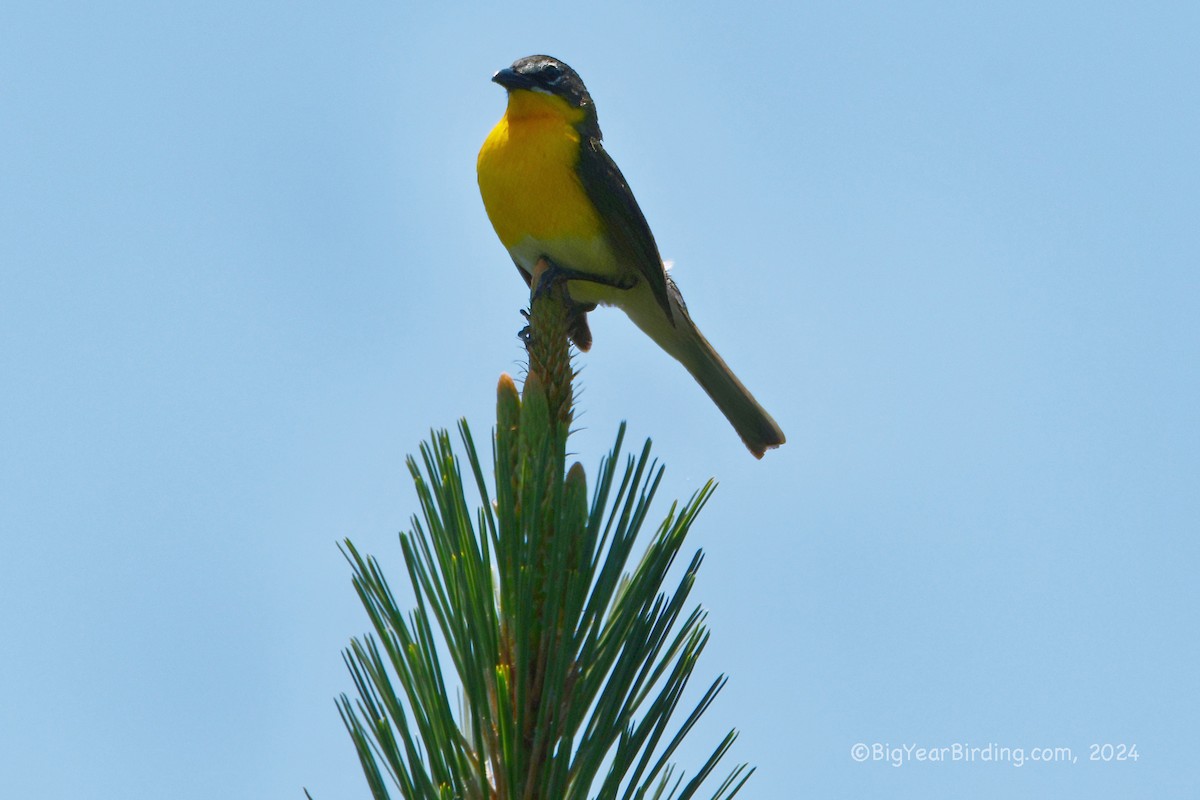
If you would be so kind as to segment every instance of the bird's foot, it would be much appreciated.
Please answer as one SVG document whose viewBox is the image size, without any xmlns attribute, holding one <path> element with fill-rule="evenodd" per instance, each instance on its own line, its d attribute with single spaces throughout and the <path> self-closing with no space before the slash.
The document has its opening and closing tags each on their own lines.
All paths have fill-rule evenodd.
<svg viewBox="0 0 1200 800">
<path fill-rule="evenodd" d="M 531 324 L 526 324 L 518 333 L 518 338 L 527 346 L 528 346 L 532 338 Z M 521 308 L 520 313 L 526 319 L 527 323 L 531 321 L 531 315 L 529 310 Z"/>
<path fill-rule="evenodd" d="M 638 279 L 632 275 L 621 278 L 612 278 L 583 273 L 560 266 L 543 254 L 534 266 L 531 300 L 536 300 L 547 294 L 556 283 L 571 281 L 591 282 L 625 291 L 633 289 L 638 284 Z"/>
</svg>

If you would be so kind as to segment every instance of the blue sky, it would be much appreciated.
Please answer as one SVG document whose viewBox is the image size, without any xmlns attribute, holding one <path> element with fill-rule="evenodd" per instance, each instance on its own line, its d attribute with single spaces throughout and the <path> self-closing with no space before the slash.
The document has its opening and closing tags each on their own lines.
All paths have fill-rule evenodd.
<svg viewBox="0 0 1200 800">
<path fill-rule="evenodd" d="M 743 731 L 734 755 L 760 767 L 744 797 L 1185 797 L 1195 790 L 1200 472 L 1200 105 L 1197 7 L 1190 4 L 1009 3 L 990 10 L 958 4 L 602 4 L 557 5 L 127 3 L 114 7 L 46 2 L 0 10 L 0 627 L 0 782 L 7 797 L 291 798 L 369 796 L 331 698 L 351 687 L 338 651 L 367 626 L 334 543 L 345 535 L 398 571 L 397 537 L 416 507 L 403 462 L 429 430 L 466 417 L 479 435 L 489 428 L 498 374 L 520 370 L 523 285 L 489 227 L 474 183 L 475 152 L 504 107 L 490 74 L 524 54 L 550 52 L 578 69 L 595 97 L 607 145 L 629 180 L 701 328 L 786 431 L 790 443 L 756 463 L 695 384 L 615 310 L 593 314 L 594 350 L 584 357 L 578 456 L 593 472 L 622 418 L 668 465 L 664 497 L 686 496 L 713 475 L 721 485 L 693 534 L 708 555 L 697 590 L 714 632 L 701 672 L 732 679 L 681 762 L 692 769 L 727 726 Z M 1071 747 L 1077 764 L 855 763 L 850 748 L 865 745 Z M 1091 744 L 1137 744 L 1138 762 L 1089 762 Z"/>
</svg>

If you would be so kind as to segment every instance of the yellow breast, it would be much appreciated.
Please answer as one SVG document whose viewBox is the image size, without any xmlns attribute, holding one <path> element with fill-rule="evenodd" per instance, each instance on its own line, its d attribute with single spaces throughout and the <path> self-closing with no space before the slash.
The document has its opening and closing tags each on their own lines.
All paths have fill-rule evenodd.
<svg viewBox="0 0 1200 800">
<path fill-rule="evenodd" d="M 527 237 L 541 241 L 596 237 L 601 229 L 601 223 L 574 170 L 579 157 L 580 135 L 573 124 L 578 114 L 559 98 L 528 91 L 515 91 L 510 94 L 507 112 L 484 142 L 477 160 L 478 181 L 486 211 L 502 243 L 510 249 Z"/>
</svg>

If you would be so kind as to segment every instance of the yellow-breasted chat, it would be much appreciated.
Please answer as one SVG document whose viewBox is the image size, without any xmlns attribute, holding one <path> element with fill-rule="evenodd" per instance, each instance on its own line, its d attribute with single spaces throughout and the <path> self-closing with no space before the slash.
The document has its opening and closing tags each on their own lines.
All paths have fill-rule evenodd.
<svg viewBox="0 0 1200 800">
<path fill-rule="evenodd" d="M 746 389 L 696 327 L 672 278 L 668 275 L 648 225 L 621 172 L 603 148 L 594 103 L 577 73 L 564 63 L 550 56 L 538 55 L 522 58 L 492 77 L 509 93 L 506 112 L 482 145 L 477 162 L 478 181 L 485 208 L 499 238 L 528 284 L 541 261 L 563 274 L 572 303 L 570 337 L 580 350 L 587 351 L 592 343 L 585 315 L 599 304 L 620 307 L 639 328 L 688 370 L 720 409 L 756 458 L 786 441 L 782 430 Z"/>
</svg>

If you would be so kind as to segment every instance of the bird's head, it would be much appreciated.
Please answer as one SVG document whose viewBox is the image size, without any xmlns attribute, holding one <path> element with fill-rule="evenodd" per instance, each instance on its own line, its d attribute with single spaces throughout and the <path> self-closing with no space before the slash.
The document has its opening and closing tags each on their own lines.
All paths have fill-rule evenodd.
<svg viewBox="0 0 1200 800">
<path fill-rule="evenodd" d="M 545 55 L 533 55 L 518 60 L 509 67 L 500 70 L 493 75 L 492 80 L 506 89 L 509 95 L 511 115 L 515 110 L 522 111 L 526 105 L 531 110 L 541 105 L 552 107 L 566 106 L 561 110 L 568 112 L 573 122 L 580 122 L 595 128 L 595 136 L 599 136 L 594 104 L 581 78 L 570 66 L 555 58 Z M 538 99 L 529 95 L 539 95 L 543 98 L 556 98 L 557 102 Z M 514 100 L 519 108 L 514 110 Z"/>
</svg>

